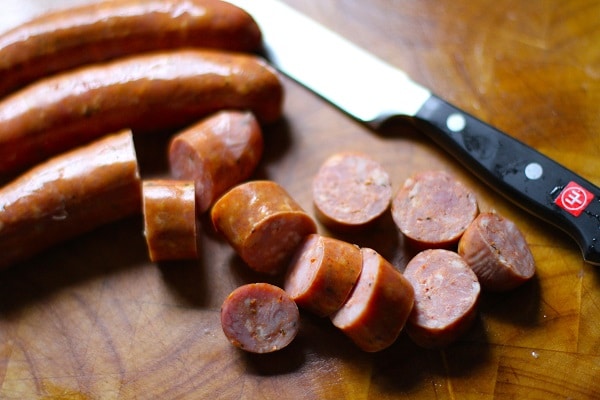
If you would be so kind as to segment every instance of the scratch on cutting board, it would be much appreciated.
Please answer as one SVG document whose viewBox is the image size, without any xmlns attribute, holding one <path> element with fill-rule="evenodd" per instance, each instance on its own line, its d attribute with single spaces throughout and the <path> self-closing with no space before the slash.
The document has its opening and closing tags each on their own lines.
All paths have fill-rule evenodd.
<svg viewBox="0 0 600 400">
<path fill-rule="evenodd" d="M 454 388 L 453 387 L 451 378 L 450 369 L 448 363 L 446 352 L 445 350 L 441 350 L 441 356 L 445 373 L 445 377 L 447 389 L 448 394 L 450 399 L 455 400 Z"/>
</svg>

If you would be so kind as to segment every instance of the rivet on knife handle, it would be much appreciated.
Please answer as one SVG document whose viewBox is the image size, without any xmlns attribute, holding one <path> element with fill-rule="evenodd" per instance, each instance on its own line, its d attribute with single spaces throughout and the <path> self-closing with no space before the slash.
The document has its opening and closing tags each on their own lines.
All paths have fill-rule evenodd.
<svg viewBox="0 0 600 400">
<path fill-rule="evenodd" d="M 415 115 L 417 126 L 433 140 L 465 165 L 470 171 L 503 195 L 531 213 L 566 232 L 578 243 L 587 262 L 600 266 L 600 189 L 568 169 L 521 142 L 507 135 L 435 96 L 433 94 Z"/>
</svg>

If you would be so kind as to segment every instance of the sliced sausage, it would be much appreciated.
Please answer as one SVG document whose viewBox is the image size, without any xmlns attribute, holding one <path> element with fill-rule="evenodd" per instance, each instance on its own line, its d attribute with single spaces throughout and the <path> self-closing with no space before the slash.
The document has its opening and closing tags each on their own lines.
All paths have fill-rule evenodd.
<svg viewBox="0 0 600 400">
<path fill-rule="evenodd" d="M 406 327 L 407 333 L 414 342 L 423 347 L 430 348 L 440 348 L 448 345 L 455 341 L 471 327 L 477 312 L 477 306 L 480 293 L 480 285 L 476 276 L 463 259 L 455 252 L 442 249 L 429 249 L 419 253 L 407 264 L 404 275 L 414 288 L 415 294 L 415 303 Z"/>
<path fill-rule="evenodd" d="M 418 249 L 435 248 L 450 248 L 456 245 L 469 224 L 474 220 L 478 213 L 478 206 L 475 194 L 462 183 L 449 174 L 443 171 L 427 171 L 418 173 L 407 179 L 392 200 L 392 217 L 399 229 L 413 246 Z"/>
<path fill-rule="evenodd" d="M 235 346 L 243 350 L 254 353 L 268 353 L 280 350 L 290 344 L 298 333 L 300 320 L 298 307 L 283 289 L 267 283 L 252 283 L 236 288 L 225 300 L 221 309 L 221 322 L 223 331 L 228 340 Z"/>
<path fill-rule="evenodd" d="M 261 33 L 255 21 L 244 11 L 226 2 L 211 0 L 119 0 L 115 1 L 104 1 L 47 12 L 0 35 L 0 97 L 42 77 L 83 65 L 142 52 L 187 47 L 217 48 L 234 51 L 253 51 L 259 49 L 261 42 Z"/>
<path fill-rule="evenodd" d="M 223 235 L 246 264 L 255 271 L 273 275 L 282 273 L 288 264 L 296 249 L 305 237 L 317 231 L 316 223 L 289 194 L 285 189 L 275 182 L 271 181 L 249 181 L 233 188 L 224 194 L 214 205 L 211 211 L 211 219 L 215 230 Z"/>
<path fill-rule="evenodd" d="M 484 289 L 492 291 L 506 291 L 517 287 L 534 276 L 536 267 L 533 256 L 524 236 L 513 221 L 492 212 L 486 212 L 480 214 L 467 229 L 459 242 L 458 251 L 475 273 Z"/>
<path fill-rule="evenodd" d="M 331 316 L 332 323 L 351 339 L 358 347 L 367 352 L 375 352 L 385 349 L 394 343 L 405 325 L 414 303 L 414 291 L 408 280 L 386 260 L 374 250 L 367 248 L 361 248 L 363 267 L 357 284 L 342 308 Z"/>
<path fill-rule="evenodd" d="M 379 163 L 364 154 L 355 152 L 341 152 L 330 156 L 322 165 L 313 180 L 312 189 L 315 208 L 317 217 L 323 224 L 335 229 L 353 229 L 363 227 L 377 219 L 389 208 L 392 195 L 392 188 L 389 175 Z"/>
<path fill-rule="evenodd" d="M 141 184 L 132 136 L 129 130 L 106 137 L 51 159 L 31 169 L 0 189 L 0 268 L 20 262 L 54 245 L 100 226 L 140 212 L 141 206 Z"/>
<path fill-rule="evenodd" d="M 298 248 L 289 266 L 284 283 L 284 289 L 299 306 L 308 310 L 319 316 L 327 316 L 340 309 L 356 283 L 362 268 L 362 259 L 359 247 L 344 241 L 311 233 Z"/>
<path fill-rule="evenodd" d="M 103 134 L 127 127 L 137 133 L 182 127 L 216 111 L 227 108 L 252 110 L 261 123 L 273 121 L 281 115 L 283 89 L 277 73 L 261 59 L 250 55 L 227 53 L 209 50 L 183 50 L 149 54 L 116 60 L 105 64 L 89 66 L 39 81 L 16 93 L 0 102 L 0 174 L 7 174 L 38 162 L 50 156 L 91 140 Z"/>
<path fill-rule="evenodd" d="M 185 181 L 157 179 L 144 181 L 142 186 L 143 202 L 144 232 L 151 261 L 159 261 L 193 259 L 197 257 L 197 234 L 194 185 L 193 181 Z"/>
<path fill-rule="evenodd" d="M 263 153 L 263 138 L 260 126 L 251 112 L 224 110 L 208 117 L 191 127 L 178 134 L 172 139 L 169 149 L 169 160 L 172 175 L 178 179 L 191 179 L 195 181 L 197 210 L 199 214 L 204 213 L 225 191 L 249 178 L 257 166 Z"/>
</svg>

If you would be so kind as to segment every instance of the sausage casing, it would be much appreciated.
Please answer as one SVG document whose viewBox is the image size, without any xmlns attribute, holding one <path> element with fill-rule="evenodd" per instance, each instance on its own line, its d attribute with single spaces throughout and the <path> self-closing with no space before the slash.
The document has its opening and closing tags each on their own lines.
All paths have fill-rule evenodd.
<svg viewBox="0 0 600 400">
<path fill-rule="evenodd" d="M 5 267 L 23 260 L 58 243 L 100 226 L 139 212 L 141 207 L 141 184 L 131 131 L 124 131 L 101 139 L 53 158 L 33 168 L 0 189 L 0 267 Z"/>
<path fill-rule="evenodd" d="M 234 51 L 253 51 L 258 49 L 261 43 L 261 33 L 256 23 L 246 12 L 231 4 L 216 0 L 115 0 L 104 1 L 48 12 L 32 19 L 0 35 L 0 97 L 40 78 L 79 66 L 142 52 L 190 47 L 216 48 Z"/>
<path fill-rule="evenodd" d="M 260 122 L 269 123 L 281 117 L 283 90 L 278 74 L 259 57 L 243 54 L 209 50 L 182 50 L 133 56 L 103 64 L 88 66 L 39 81 L 12 95 L 0 102 L 0 175 L 13 173 L 55 154 L 89 141 L 101 135 L 130 127 L 134 133 L 162 130 L 184 126 L 220 109 L 226 108 L 251 110 Z"/>
</svg>

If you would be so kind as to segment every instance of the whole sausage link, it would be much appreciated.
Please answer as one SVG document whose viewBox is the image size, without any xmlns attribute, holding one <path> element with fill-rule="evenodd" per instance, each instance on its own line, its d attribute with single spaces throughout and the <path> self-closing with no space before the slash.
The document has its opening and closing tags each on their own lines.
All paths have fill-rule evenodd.
<svg viewBox="0 0 600 400">
<path fill-rule="evenodd" d="M 16 93 L 0 102 L 0 175 L 13 173 L 53 155 L 90 141 L 104 134 L 130 127 L 134 133 L 164 130 L 182 127 L 216 111 L 227 108 L 252 111 L 261 123 L 272 122 L 280 117 L 282 110 L 283 88 L 277 72 L 262 59 L 251 55 L 210 50 L 182 50 L 133 56 L 104 64 L 88 66 L 39 81 Z"/>
<path fill-rule="evenodd" d="M 115 1 L 103 1 L 47 12 L 19 25 L 0 35 L 0 97 L 43 77 L 83 65 L 143 52 L 188 47 L 216 48 L 233 51 L 256 51 L 261 45 L 261 33 L 255 21 L 244 11 L 226 2 L 215 0 L 119 0 Z"/>
<path fill-rule="evenodd" d="M 6 267 L 22 261 L 54 245 L 100 226 L 140 212 L 141 206 L 141 184 L 131 131 L 124 131 L 104 138 L 51 159 L 33 168 L 0 189 L 0 267 Z"/>
</svg>

